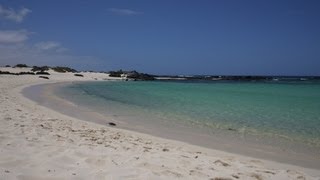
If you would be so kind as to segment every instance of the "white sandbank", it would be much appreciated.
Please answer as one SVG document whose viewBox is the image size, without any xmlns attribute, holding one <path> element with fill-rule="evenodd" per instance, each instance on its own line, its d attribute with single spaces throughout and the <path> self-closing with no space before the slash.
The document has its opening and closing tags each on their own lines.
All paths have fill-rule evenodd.
<svg viewBox="0 0 320 180">
<path fill-rule="evenodd" d="M 38 84 L 77 81 L 88 81 L 114 79 L 103 73 L 81 73 L 85 77 L 77 77 L 70 73 L 57 73 L 50 71 L 49 80 L 41 79 L 36 75 L 24 75 L 20 76 L 8 75 L 0 75 L 0 179 L 121 179 L 243 179 L 320 179 L 320 170 L 311 169 L 238 155 L 192 145 L 182 142 L 164 139 L 140 133 L 105 126 L 87 122 L 67 116 L 42 106 L 24 97 L 21 93 L 22 89 L 29 86 Z M 1 71 L 29 71 L 29 68 L 0 68 Z"/>
</svg>

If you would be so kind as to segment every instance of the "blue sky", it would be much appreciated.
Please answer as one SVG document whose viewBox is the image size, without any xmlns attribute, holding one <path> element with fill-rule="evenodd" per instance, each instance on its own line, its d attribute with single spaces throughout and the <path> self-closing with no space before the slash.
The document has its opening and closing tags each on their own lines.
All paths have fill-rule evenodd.
<svg viewBox="0 0 320 180">
<path fill-rule="evenodd" d="M 119 69 L 134 70 L 157 74 L 212 74 L 235 75 L 320 75 L 320 1 L 314 0 L 187 0 L 122 0 L 108 1 L 60 0 L 50 1 L 0 0 L 0 65 L 22 63 L 33 65 L 62 65 L 71 66 L 77 69 L 96 70 L 110 70 Z"/>
</svg>

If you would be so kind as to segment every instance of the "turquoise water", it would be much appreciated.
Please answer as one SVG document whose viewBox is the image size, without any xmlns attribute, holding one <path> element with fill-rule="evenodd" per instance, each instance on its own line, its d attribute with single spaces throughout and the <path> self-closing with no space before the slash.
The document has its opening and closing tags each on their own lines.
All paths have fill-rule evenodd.
<svg viewBox="0 0 320 180">
<path fill-rule="evenodd" d="M 126 116 L 131 117 L 136 120 L 142 119 L 146 122 L 152 123 L 158 121 L 174 126 L 178 124 L 194 128 L 204 128 L 210 131 L 219 130 L 254 136 L 260 136 L 274 138 L 280 138 L 313 146 L 320 147 L 320 82 L 279 82 L 277 83 L 249 82 L 155 82 L 108 82 L 78 83 L 67 86 L 63 88 L 64 97 L 71 101 L 87 106 L 101 113 L 112 113 L 116 117 Z"/>
</svg>

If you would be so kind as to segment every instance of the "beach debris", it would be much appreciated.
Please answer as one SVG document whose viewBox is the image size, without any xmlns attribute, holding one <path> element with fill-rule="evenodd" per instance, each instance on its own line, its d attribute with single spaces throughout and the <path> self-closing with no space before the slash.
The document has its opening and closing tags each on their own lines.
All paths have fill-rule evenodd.
<svg viewBox="0 0 320 180">
<path fill-rule="evenodd" d="M 116 126 L 116 124 L 112 122 L 107 123 L 111 126 Z"/>
</svg>

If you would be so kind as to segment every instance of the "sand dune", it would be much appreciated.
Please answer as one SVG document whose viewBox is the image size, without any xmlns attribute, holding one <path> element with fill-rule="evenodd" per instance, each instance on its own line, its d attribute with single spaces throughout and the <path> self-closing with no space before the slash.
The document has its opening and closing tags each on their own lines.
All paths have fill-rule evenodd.
<svg viewBox="0 0 320 180">
<path fill-rule="evenodd" d="M 191 145 L 181 142 L 168 140 L 134 132 L 100 125 L 79 120 L 59 113 L 45 107 L 40 106 L 22 96 L 21 91 L 24 87 L 36 84 L 86 80 L 102 80 L 111 79 L 107 74 L 93 73 L 81 73 L 85 77 L 76 77 L 71 73 L 60 73 L 50 72 L 49 80 L 41 79 L 36 76 L 26 75 L 22 76 L 0 75 L 0 179 L 94 179 L 213 179 L 217 180 L 244 179 L 260 180 L 265 179 L 320 179 L 320 171 L 284 164 L 232 154 Z M 25 71 L 29 69 L 19 69 Z"/>
</svg>

